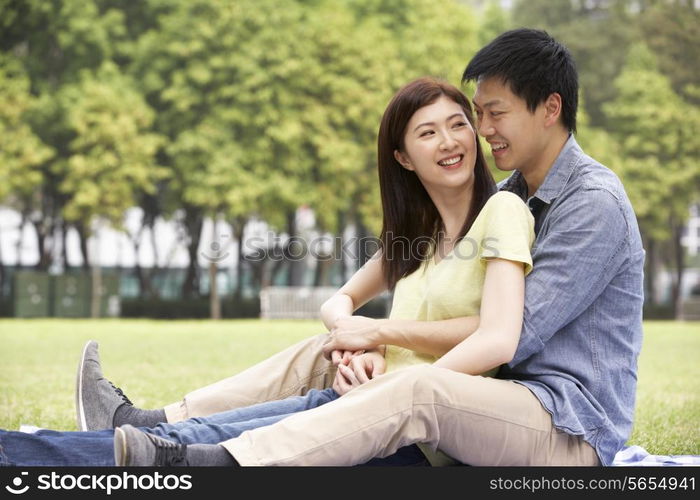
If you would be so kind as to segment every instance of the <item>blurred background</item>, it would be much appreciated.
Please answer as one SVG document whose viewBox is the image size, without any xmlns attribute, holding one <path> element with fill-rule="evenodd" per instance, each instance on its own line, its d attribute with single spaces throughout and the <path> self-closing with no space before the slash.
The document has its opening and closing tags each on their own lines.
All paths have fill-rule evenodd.
<svg viewBox="0 0 700 500">
<path fill-rule="evenodd" d="M 568 46 L 577 61 L 581 86 L 578 141 L 589 154 L 615 171 L 623 180 L 638 217 L 647 252 L 645 318 L 700 318 L 700 0 L 527 0 L 523 1 L 431 0 L 0 0 L 0 317 L 155 317 L 159 318 L 312 317 L 325 296 L 341 284 L 374 252 L 381 223 L 375 156 L 377 127 L 389 98 L 402 84 L 422 75 L 441 76 L 457 85 L 466 63 L 480 47 L 508 28 L 524 26 L 544 29 Z M 385 295 L 365 306 L 364 315 L 386 315 L 388 299 Z"/>
</svg>

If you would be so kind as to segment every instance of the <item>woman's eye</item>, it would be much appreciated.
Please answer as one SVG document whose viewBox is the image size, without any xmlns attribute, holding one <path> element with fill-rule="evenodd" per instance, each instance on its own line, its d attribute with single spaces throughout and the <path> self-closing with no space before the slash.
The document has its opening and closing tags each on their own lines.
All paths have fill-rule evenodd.
<svg viewBox="0 0 700 500">
<path fill-rule="evenodd" d="M 422 137 L 427 136 L 432 134 L 434 132 L 431 130 L 427 130 L 420 133 L 420 137 Z"/>
</svg>

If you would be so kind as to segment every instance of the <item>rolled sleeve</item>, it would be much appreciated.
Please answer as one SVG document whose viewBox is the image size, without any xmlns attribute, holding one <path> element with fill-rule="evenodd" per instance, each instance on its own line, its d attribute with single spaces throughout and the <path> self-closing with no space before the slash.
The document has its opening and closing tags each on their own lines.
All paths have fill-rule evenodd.
<svg viewBox="0 0 700 500">
<path fill-rule="evenodd" d="M 509 366 L 513 367 L 543 349 L 549 339 L 587 309 L 604 290 L 627 256 L 628 225 L 618 199 L 611 192 L 604 189 L 580 189 L 551 209 L 548 215 L 550 230 L 539 235 L 533 252 L 534 270 L 526 277 L 524 321 L 518 348 Z"/>
</svg>

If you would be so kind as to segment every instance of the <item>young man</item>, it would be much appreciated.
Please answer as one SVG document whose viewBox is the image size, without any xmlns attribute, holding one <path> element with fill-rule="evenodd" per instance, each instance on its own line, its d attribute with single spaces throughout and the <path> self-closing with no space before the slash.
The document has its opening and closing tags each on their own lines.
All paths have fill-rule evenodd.
<svg viewBox="0 0 700 500">
<path fill-rule="evenodd" d="M 337 400 L 217 445 L 195 445 L 192 449 L 147 436 L 129 425 L 117 429 L 114 451 L 119 465 L 211 464 L 272 465 L 352 465 L 392 453 L 402 446 L 420 442 L 471 465 L 608 465 L 631 433 L 636 386 L 637 359 L 642 341 L 643 267 L 644 253 L 634 213 L 618 177 L 584 153 L 574 139 L 578 86 L 575 65 L 567 49 L 542 31 L 520 29 L 504 33 L 478 52 L 464 72 L 464 81 L 476 80 L 475 106 L 481 135 L 490 143 L 497 168 L 514 172 L 501 186 L 525 199 L 535 218 L 537 236 L 533 251 L 534 270 L 526 278 L 524 322 L 517 351 L 495 379 L 467 375 L 441 367 L 441 359 L 434 364 L 412 367 L 375 378 Z M 332 335 L 324 350 L 370 348 L 389 341 L 395 332 L 379 331 L 365 336 L 361 327 L 351 335 Z"/>
</svg>

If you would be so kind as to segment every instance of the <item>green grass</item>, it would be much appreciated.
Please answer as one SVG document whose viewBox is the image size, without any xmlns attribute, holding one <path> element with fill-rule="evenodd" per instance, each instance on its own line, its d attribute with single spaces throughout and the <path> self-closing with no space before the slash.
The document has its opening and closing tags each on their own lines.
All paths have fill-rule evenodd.
<svg viewBox="0 0 700 500">
<path fill-rule="evenodd" d="M 0 320 L 0 348 L 2 363 L 0 374 L 0 429 L 17 429 L 21 422 L 66 430 L 75 429 L 74 408 L 74 376 L 80 350 L 86 339 L 96 339 L 100 342 L 103 365 L 107 376 L 123 388 L 137 406 L 156 408 L 178 400 L 187 392 L 237 372 L 297 341 L 322 331 L 322 323 L 314 321 L 272 321 L 250 320 L 212 322 L 208 321 L 88 320 L 53 320 Z M 639 363 L 639 379 L 635 425 L 630 444 L 639 444 L 654 454 L 700 454 L 700 323 L 646 322 L 644 343 Z"/>
</svg>

